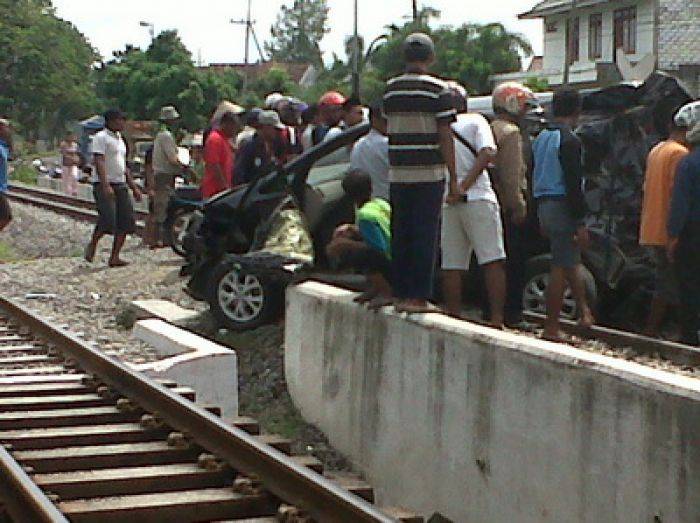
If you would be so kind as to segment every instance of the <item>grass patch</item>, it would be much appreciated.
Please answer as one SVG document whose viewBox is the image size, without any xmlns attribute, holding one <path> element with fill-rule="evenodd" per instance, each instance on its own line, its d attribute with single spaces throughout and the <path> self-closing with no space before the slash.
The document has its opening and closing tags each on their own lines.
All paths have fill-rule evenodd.
<svg viewBox="0 0 700 523">
<path fill-rule="evenodd" d="M 37 173 L 35 169 L 30 165 L 23 163 L 17 163 L 15 167 L 11 175 L 10 174 L 10 179 L 18 182 L 30 185 L 37 185 Z"/>
<path fill-rule="evenodd" d="M 19 259 L 18 255 L 10 245 L 6 242 L 0 241 L 0 263 L 3 263 L 15 261 Z"/>
</svg>

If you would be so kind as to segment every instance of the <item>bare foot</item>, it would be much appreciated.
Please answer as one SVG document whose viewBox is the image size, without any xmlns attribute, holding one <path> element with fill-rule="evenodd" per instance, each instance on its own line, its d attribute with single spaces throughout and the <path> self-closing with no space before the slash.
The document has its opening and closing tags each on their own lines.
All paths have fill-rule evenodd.
<svg viewBox="0 0 700 523">
<path fill-rule="evenodd" d="M 590 310 L 586 310 L 582 312 L 578 321 L 578 325 L 582 327 L 586 327 L 587 328 L 593 326 L 595 323 L 595 319 L 592 314 Z"/>
<path fill-rule="evenodd" d="M 425 300 L 410 300 L 399 303 L 395 306 L 396 312 L 404 312 L 409 314 L 432 313 L 437 313 L 442 312 L 440 308 L 433 304 Z"/>
<path fill-rule="evenodd" d="M 376 311 L 386 306 L 392 305 L 394 302 L 393 298 L 389 296 L 378 295 L 368 302 L 367 306 L 371 310 Z"/>
<path fill-rule="evenodd" d="M 542 339 L 553 342 L 562 343 L 566 343 L 566 339 L 564 333 L 560 331 L 558 327 L 553 329 L 545 329 L 542 335 Z"/>
<path fill-rule="evenodd" d="M 111 260 L 108 262 L 108 266 L 112 268 L 124 267 L 129 265 L 129 262 L 119 259 L 115 260 Z"/>
<path fill-rule="evenodd" d="M 355 297 L 353 300 L 355 303 L 359 303 L 361 304 L 370 302 L 372 300 L 377 297 L 377 293 L 374 291 L 368 290 Z"/>
</svg>

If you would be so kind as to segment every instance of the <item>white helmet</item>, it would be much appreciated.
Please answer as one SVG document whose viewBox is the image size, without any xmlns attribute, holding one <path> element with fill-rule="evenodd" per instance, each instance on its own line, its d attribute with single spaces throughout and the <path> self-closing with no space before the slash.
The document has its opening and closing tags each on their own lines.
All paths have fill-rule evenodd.
<svg viewBox="0 0 700 523">
<path fill-rule="evenodd" d="M 700 123 L 700 100 L 696 100 L 685 105 L 677 111 L 674 117 L 674 122 L 677 127 L 691 129 Z"/>
<path fill-rule="evenodd" d="M 265 108 L 270 109 L 274 109 L 277 104 L 285 98 L 281 93 L 277 92 L 273 92 L 266 97 L 265 102 Z"/>
</svg>

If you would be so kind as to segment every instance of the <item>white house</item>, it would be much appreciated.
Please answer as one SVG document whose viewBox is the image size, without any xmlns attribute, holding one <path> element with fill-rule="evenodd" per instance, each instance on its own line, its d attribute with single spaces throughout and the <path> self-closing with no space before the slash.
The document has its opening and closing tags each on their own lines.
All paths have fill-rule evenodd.
<svg viewBox="0 0 700 523">
<path fill-rule="evenodd" d="M 540 71 L 498 75 L 493 79 L 498 82 L 510 79 L 519 79 L 535 76 L 547 79 L 551 85 L 559 85 L 567 81 L 571 84 L 585 86 L 605 85 L 622 80 L 642 80 L 654 69 L 664 70 L 680 78 L 697 94 L 700 84 L 700 0 L 542 0 L 530 10 L 520 15 L 521 19 L 542 19 L 544 31 L 544 54 Z"/>
</svg>

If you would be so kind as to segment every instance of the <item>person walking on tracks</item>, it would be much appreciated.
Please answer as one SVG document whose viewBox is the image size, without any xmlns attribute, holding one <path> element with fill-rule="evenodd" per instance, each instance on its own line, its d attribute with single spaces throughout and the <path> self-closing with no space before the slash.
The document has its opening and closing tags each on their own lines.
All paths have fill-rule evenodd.
<svg viewBox="0 0 700 523">
<path fill-rule="evenodd" d="M 12 214 L 9 202 L 6 195 L 8 188 L 8 181 L 9 161 L 12 143 L 11 126 L 9 121 L 5 119 L 0 119 L 0 232 L 12 221 Z"/>
<path fill-rule="evenodd" d="M 187 166 L 181 163 L 178 156 L 178 148 L 172 130 L 180 116 L 176 108 L 172 106 L 166 106 L 161 109 L 159 119 L 161 127 L 154 140 L 152 162 L 154 181 L 153 190 L 148 192 L 152 197 L 157 239 L 156 246 L 160 247 L 164 245 L 166 239 L 164 225 L 167 218 L 167 209 L 169 200 L 174 190 L 176 176 L 182 173 Z"/>
<path fill-rule="evenodd" d="M 427 73 L 435 58 L 434 44 L 427 34 L 415 33 L 408 36 L 402 46 L 406 65 L 405 73 L 388 81 L 383 100 L 383 109 L 388 122 L 390 173 L 390 196 L 392 212 L 392 280 L 397 312 L 418 313 L 436 310 L 428 301 L 432 296 L 439 237 L 439 225 L 447 171 L 450 179 L 448 202 L 453 203 L 460 199 L 456 175 L 454 142 L 450 126 L 456 118 L 449 89 L 445 82 Z"/>
<path fill-rule="evenodd" d="M 677 306 L 679 292 L 675 271 L 667 256 L 666 247 L 668 241 L 667 226 L 674 181 L 678 164 L 688 153 L 686 138 L 688 122 L 679 122 L 686 126 L 680 126 L 672 121 L 669 127 L 670 137 L 657 145 L 649 153 L 647 160 L 643 194 L 639 244 L 651 248 L 656 264 L 655 291 L 644 331 L 646 336 L 657 336 L 669 305 Z"/>
<path fill-rule="evenodd" d="M 700 104 L 699 100 L 683 107 L 676 116 L 676 125 L 688 124 L 689 129 L 686 139 L 692 151 L 680 162 L 675 180 L 668 223 L 668 256 L 674 263 L 680 286 L 680 304 L 683 342 L 692 345 L 699 345 L 700 316 Z"/>
<path fill-rule="evenodd" d="M 108 263 L 109 267 L 121 267 L 129 264 L 120 258 L 120 253 L 127 235 L 135 232 L 136 227 L 132 203 L 129 193 L 130 187 L 135 200 L 141 201 L 141 192 L 135 184 L 126 164 L 126 145 L 121 133 L 123 131 L 126 119 L 124 114 L 116 109 L 110 109 L 104 114 L 105 128 L 94 137 L 92 148 L 94 157 L 93 191 L 98 213 L 98 220 L 91 239 L 85 251 L 85 259 L 89 262 L 93 262 L 99 240 L 106 234 L 114 235 L 112 251 Z"/>
<path fill-rule="evenodd" d="M 584 222 L 586 207 L 582 191 L 582 144 L 571 130 L 578 122 L 582 99 L 577 91 L 570 89 L 562 89 L 554 93 L 552 108 L 554 121 L 539 134 L 533 145 L 534 157 L 533 194 L 537 203 L 539 221 L 542 231 L 549 240 L 552 258 L 547 295 L 547 315 L 543 336 L 551 340 L 560 340 L 559 318 L 562 307 L 567 280 L 572 290 L 579 309 L 579 323 L 583 326 L 591 326 L 594 320 L 587 301 L 584 283 L 581 273 L 581 249 L 588 244 L 589 234 Z"/>
<path fill-rule="evenodd" d="M 457 121 L 451 125 L 455 140 L 456 165 L 460 191 L 462 195 L 461 201 L 450 205 L 445 203 L 442 213 L 442 232 L 441 236 L 443 293 L 448 315 L 462 317 L 462 274 L 468 270 L 473 251 L 484 276 L 490 309 L 488 319 L 495 328 L 502 328 L 504 321 L 503 315 L 506 290 L 506 280 L 504 262 L 506 258 L 500 209 L 487 169 L 496 155 L 496 145 L 489 123 L 482 115 L 467 113 L 467 92 L 460 84 L 450 83 L 454 106 L 457 112 Z"/>
</svg>

